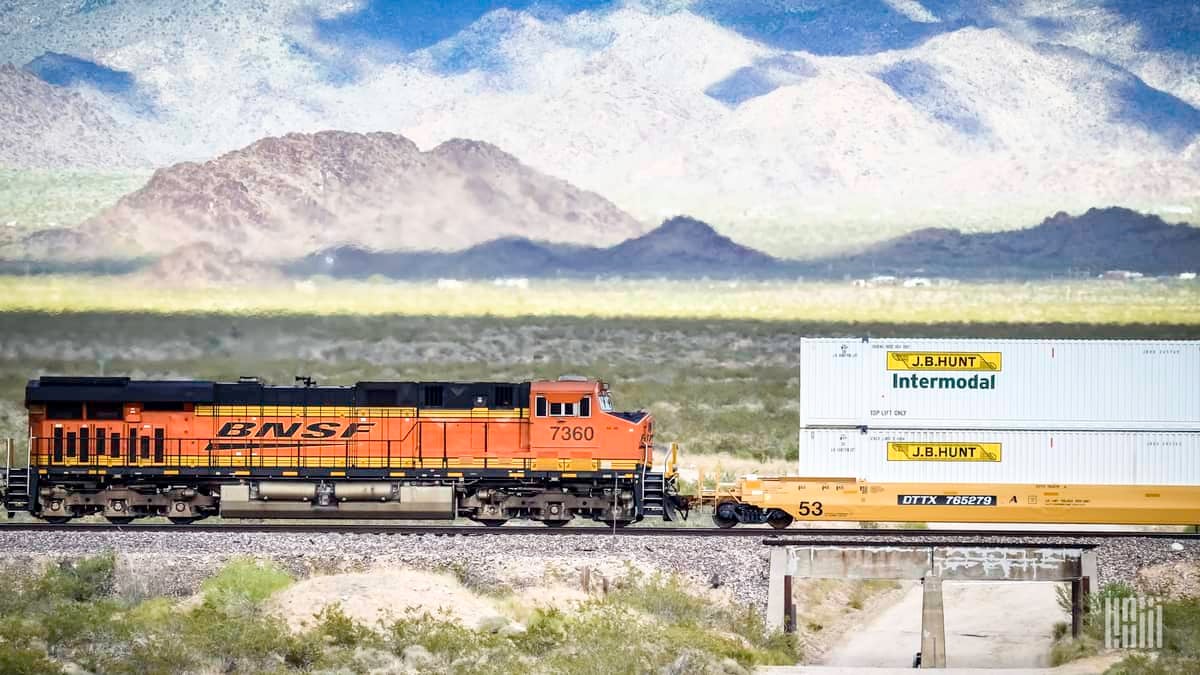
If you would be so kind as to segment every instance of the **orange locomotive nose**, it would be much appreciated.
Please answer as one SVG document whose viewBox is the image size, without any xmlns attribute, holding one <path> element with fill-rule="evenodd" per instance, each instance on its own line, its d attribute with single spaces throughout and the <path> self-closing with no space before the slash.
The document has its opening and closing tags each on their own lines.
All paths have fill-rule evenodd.
<svg viewBox="0 0 1200 675">
<path fill-rule="evenodd" d="M 533 414 L 530 427 L 530 451 L 537 458 L 555 457 L 566 462 L 564 468 L 586 470 L 637 470 L 651 458 L 651 418 L 647 412 L 618 412 L 614 410 L 611 395 L 606 385 L 594 380 L 562 378 L 556 381 L 537 381 L 530 384 Z"/>
</svg>

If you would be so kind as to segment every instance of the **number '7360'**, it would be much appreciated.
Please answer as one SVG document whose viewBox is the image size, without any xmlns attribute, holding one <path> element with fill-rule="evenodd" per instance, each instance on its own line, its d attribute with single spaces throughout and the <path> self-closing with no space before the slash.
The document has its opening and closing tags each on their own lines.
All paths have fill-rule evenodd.
<svg viewBox="0 0 1200 675">
<path fill-rule="evenodd" d="M 594 431 L 593 427 L 557 425 L 550 427 L 552 434 L 552 440 L 567 441 L 591 441 L 594 437 Z"/>
</svg>

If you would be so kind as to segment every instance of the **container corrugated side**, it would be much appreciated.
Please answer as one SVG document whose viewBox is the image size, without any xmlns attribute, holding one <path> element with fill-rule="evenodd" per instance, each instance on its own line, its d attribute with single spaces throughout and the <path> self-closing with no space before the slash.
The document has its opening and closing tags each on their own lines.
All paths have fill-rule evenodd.
<svg viewBox="0 0 1200 675">
<path fill-rule="evenodd" d="M 1200 341 L 915 339 L 802 339 L 800 350 L 800 418 L 802 428 L 852 426 L 903 428 L 965 428 L 1139 430 L 1200 430 Z"/>
<path fill-rule="evenodd" d="M 824 429 L 805 429 L 800 432 L 799 467 L 801 476 L 844 477 L 878 482 L 999 483 L 1035 484 L 1050 483 L 1131 485 L 1200 485 L 1200 432 L 1104 432 L 1070 431 Z"/>
</svg>

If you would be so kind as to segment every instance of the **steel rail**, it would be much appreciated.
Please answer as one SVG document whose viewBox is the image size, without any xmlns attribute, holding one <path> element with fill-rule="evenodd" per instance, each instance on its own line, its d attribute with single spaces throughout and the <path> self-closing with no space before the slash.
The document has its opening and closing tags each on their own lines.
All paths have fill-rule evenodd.
<svg viewBox="0 0 1200 675">
<path fill-rule="evenodd" d="M 920 543 L 960 539 L 983 540 L 1017 539 L 1030 540 L 1066 539 L 1076 540 L 1126 538 L 1170 539 L 1200 541 L 1200 534 L 1152 531 L 1108 530 L 969 530 L 933 530 L 834 528 L 793 528 L 774 530 L 768 527 L 745 527 L 726 529 L 696 527 L 688 528 L 628 527 L 616 529 L 600 526 L 586 526 L 555 528 L 519 525 L 498 527 L 344 523 L 251 523 L 183 524 L 150 523 L 142 524 L 77 523 L 57 524 L 30 522 L 0 522 L 0 537 L 6 532 L 30 532 L 211 533 L 260 533 L 264 534 L 321 533 L 364 535 L 441 536 L 487 536 L 494 535 L 603 536 L 662 537 L 666 536 L 705 537 L 757 537 L 780 543 L 849 542 L 860 543 L 865 539 L 885 539 L 895 541 L 916 540 Z"/>
</svg>

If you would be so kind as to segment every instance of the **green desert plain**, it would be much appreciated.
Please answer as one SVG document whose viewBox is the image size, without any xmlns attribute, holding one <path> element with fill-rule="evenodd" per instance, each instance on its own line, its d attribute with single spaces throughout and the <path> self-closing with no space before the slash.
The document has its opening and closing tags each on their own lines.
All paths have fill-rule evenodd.
<svg viewBox="0 0 1200 675">
<path fill-rule="evenodd" d="M 0 436 L 23 436 L 22 396 L 25 381 L 43 374 L 118 374 L 141 378 L 232 378 L 251 374 L 279 384 L 305 374 L 327 384 L 393 379 L 527 379 L 579 373 L 611 381 L 620 408 L 647 408 L 656 416 L 659 442 L 678 442 L 686 454 L 739 458 L 744 469 L 785 464 L 797 454 L 797 349 L 801 336 L 911 336 L 1117 338 L 1194 338 L 1200 336 L 1200 282 L 1171 280 L 958 284 L 928 287 L 854 287 L 850 283 L 626 281 L 578 282 L 532 280 L 524 289 L 485 283 L 412 283 L 315 280 L 249 287 L 222 285 L 177 287 L 136 277 L 0 277 Z"/>
</svg>

